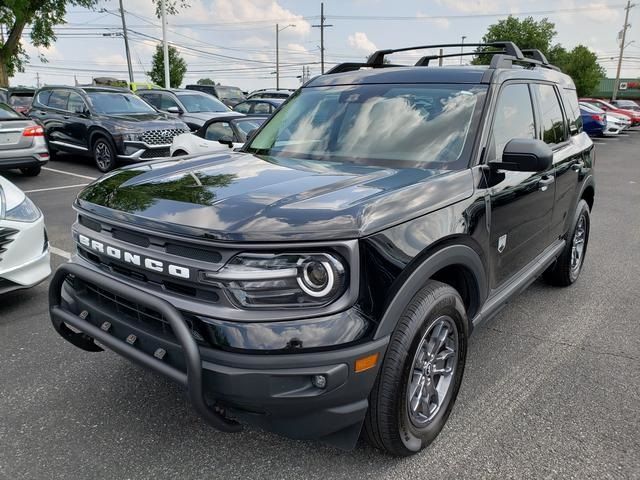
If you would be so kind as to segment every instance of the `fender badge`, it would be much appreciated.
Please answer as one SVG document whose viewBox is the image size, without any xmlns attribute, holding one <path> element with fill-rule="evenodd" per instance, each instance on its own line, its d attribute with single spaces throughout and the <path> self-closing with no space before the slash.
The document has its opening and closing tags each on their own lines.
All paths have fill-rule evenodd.
<svg viewBox="0 0 640 480">
<path fill-rule="evenodd" d="M 507 242 L 507 234 L 503 234 L 505 235 L 500 236 L 498 240 L 498 246 L 497 248 L 499 253 L 501 253 L 505 250 Z"/>
</svg>

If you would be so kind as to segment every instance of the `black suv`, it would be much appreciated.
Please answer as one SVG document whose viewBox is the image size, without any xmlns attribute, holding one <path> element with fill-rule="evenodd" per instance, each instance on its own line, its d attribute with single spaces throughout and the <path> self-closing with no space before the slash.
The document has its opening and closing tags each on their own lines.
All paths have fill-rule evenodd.
<svg viewBox="0 0 640 480">
<path fill-rule="evenodd" d="M 419 452 L 439 434 L 451 411 L 462 380 L 470 333 L 541 275 L 552 284 L 565 287 L 577 281 L 586 253 L 594 195 L 594 146 L 582 129 L 574 84 L 535 50 L 525 55 L 511 42 L 492 43 L 489 67 L 428 67 L 431 56 L 408 68 L 385 63 L 385 56 L 395 50 L 378 51 L 365 64 L 343 64 L 303 85 L 240 151 L 125 168 L 87 187 L 76 199 L 77 222 L 72 229 L 78 253 L 56 272 L 50 288 L 51 317 L 56 330 L 72 344 L 92 352 L 104 346 L 183 385 L 197 411 L 216 429 L 233 433 L 244 421 L 295 438 L 316 438 L 344 448 L 353 447 L 362 430 L 374 446 L 398 456 Z"/>
<path fill-rule="evenodd" d="M 92 155 L 98 168 L 104 173 L 115 167 L 118 160 L 133 161 L 140 161 L 169 156 L 169 149 L 175 136 L 189 131 L 188 127 L 181 121 L 158 111 L 137 96 L 125 89 L 105 87 L 66 87 L 48 86 L 37 90 L 28 115 L 43 125 L 47 139 L 52 160 L 58 151 L 87 154 Z"/>
</svg>

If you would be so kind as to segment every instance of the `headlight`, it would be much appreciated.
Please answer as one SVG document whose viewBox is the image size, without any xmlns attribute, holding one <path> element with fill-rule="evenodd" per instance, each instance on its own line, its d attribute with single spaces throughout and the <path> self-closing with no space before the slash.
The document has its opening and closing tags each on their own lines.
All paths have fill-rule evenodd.
<svg viewBox="0 0 640 480">
<path fill-rule="evenodd" d="M 145 131 L 141 129 L 137 130 L 127 127 L 115 126 L 113 130 L 121 135 L 124 141 L 139 141 L 141 136 Z"/>
<path fill-rule="evenodd" d="M 340 297 L 346 289 L 346 268 L 337 255 L 326 253 L 292 253 L 272 254 L 244 253 L 236 256 L 219 271 L 204 273 L 204 280 L 216 284 L 228 292 L 230 299 L 240 307 L 245 308 L 309 307 L 318 307 L 326 305 Z"/>
<path fill-rule="evenodd" d="M 4 219 L 13 221 L 26 222 L 32 222 L 37 220 L 42 215 L 38 208 L 29 198 L 25 196 L 23 201 L 12 209 L 6 211 L 5 214 Z"/>
</svg>

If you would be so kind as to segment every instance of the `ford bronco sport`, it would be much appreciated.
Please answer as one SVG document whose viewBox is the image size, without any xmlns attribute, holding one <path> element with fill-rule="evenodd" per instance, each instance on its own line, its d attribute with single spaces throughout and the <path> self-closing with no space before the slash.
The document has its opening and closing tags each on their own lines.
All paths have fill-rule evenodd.
<svg viewBox="0 0 640 480">
<path fill-rule="evenodd" d="M 594 195 L 594 145 L 582 130 L 574 83 L 536 51 L 523 52 L 509 41 L 482 46 L 492 53 L 490 66 L 428 67 L 437 56 L 425 56 L 413 67 L 385 63 L 387 54 L 411 49 L 378 51 L 364 64 L 343 64 L 303 85 L 239 152 L 160 161 L 126 167 L 104 176 L 80 193 L 74 205 L 79 217 L 72 228 L 78 253 L 57 271 L 50 287 L 50 313 L 56 331 L 73 344 L 90 352 L 108 348 L 183 385 L 195 409 L 216 429 L 233 433 L 245 422 L 294 438 L 316 439 L 351 449 L 361 433 L 378 449 L 400 456 L 418 452 L 438 436 L 452 410 L 463 377 L 469 334 L 541 275 L 553 285 L 568 286 L 577 281 L 586 253 Z M 420 48 L 437 49 L 456 45 L 434 45 Z"/>
</svg>

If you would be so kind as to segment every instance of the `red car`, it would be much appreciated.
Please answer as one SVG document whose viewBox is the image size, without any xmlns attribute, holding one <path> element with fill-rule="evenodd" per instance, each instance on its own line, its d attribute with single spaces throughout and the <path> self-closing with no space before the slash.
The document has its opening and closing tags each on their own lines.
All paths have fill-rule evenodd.
<svg viewBox="0 0 640 480">
<path fill-rule="evenodd" d="M 579 101 L 589 103 L 605 111 L 620 114 L 629 117 L 632 123 L 632 126 L 640 125 L 640 112 L 619 108 L 606 101 L 601 99 L 591 98 L 580 98 Z"/>
</svg>

